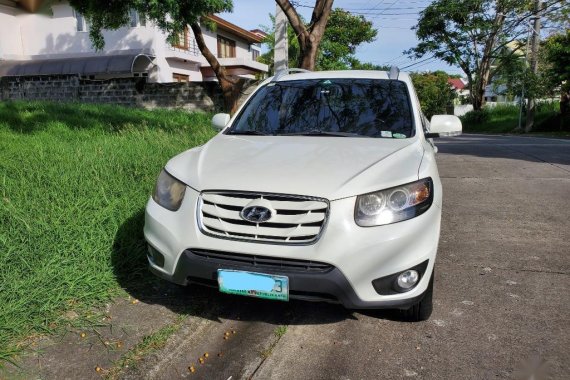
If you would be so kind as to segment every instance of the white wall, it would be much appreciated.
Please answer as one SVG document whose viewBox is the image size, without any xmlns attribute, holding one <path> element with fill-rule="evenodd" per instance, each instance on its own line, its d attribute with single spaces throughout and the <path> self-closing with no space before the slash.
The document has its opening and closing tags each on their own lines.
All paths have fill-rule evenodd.
<svg viewBox="0 0 570 380">
<path fill-rule="evenodd" d="M 0 6 L 0 56 L 4 59 L 22 59 L 66 57 L 98 54 L 90 42 L 88 32 L 77 32 L 76 27 L 76 21 L 71 6 L 66 3 L 58 3 L 48 7 L 44 7 L 34 14 L 27 13 L 11 7 Z M 160 33 L 157 29 L 150 25 L 145 27 L 127 27 L 112 31 L 104 31 L 105 45 L 103 53 L 116 52 L 126 53 L 133 52 L 141 52 L 152 53 L 163 48 L 163 40 L 156 38 Z"/>
<path fill-rule="evenodd" d="M 31 14 L 12 7 L 0 5 L 0 59 L 20 60 L 50 58 L 65 58 L 109 54 L 147 53 L 155 56 L 157 67 L 151 74 L 151 80 L 162 82 L 171 82 L 173 73 L 189 75 L 192 81 L 202 81 L 200 66 L 206 67 L 210 66 L 201 54 L 193 55 L 186 52 L 175 59 L 172 55 L 165 34 L 149 22 L 143 27 L 126 27 L 113 31 L 104 31 L 105 45 L 103 52 L 98 52 L 93 48 L 87 31 L 78 32 L 76 19 L 72 7 L 64 1 L 52 4 L 45 4 L 37 13 Z M 203 28 L 203 34 L 206 44 L 213 54 L 217 56 L 217 33 L 236 41 L 236 57 L 252 61 L 248 43 L 231 34 L 220 30 L 213 32 Z M 190 39 L 194 37 L 190 30 Z"/>
<path fill-rule="evenodd" d="M 77 32 L 76 27 L 76 21 L 71 7 L 65 3 L 52 5 L 53 15 L 47 14 L 25 14 L 18 17 L 20 19 L 22 34 L 23 55 L 30 58 L 67 57 L 96 54 L 89 39 L 88 31 Z M 131 51 L 141 52 L 142 51 L 150 53 L 153 49 L 155 30 L 151 27 L 138 27 L 134 28 L 123 28 L 113 31 L 104 31 L 105 44 L 104 52 L 113 52 L 120 51 L 124 53 Z"/>
<path fill-rule="evenodd" d="M 218 52 L 217 47 L 217 33 L 209 30 L 208 29 L 203 27 L 202 30 L 203 37 L 206 44 L 206 45 L 213 54 L 217 57 Z M 203 60 L 203 65 L 205 66 L 209 66 L 209 65 L 205 59 L 204 57 Z M 193 32 L 192 34 L 192 38 L 194 38 Z"/>
<path fill-rule="evenodd" d="M 185 62 L 179 60 L 167 59 L 167 64 L 161 68 L 161 72 L 165 74 L 163 82 L 172 81 L 172 75 L 175 73 L 186 75 L 190 75 L 189 76 L 190 81 L 201 81 L 203 80 L 201 71 L 198 63 L 192 64 Z"/>
<path fill-rule="evenodd" d="M 240 58 L 252 60 L 252 54 L 249 50 L 249 44 L 247 41 L 239 39 L 235 36 L 223 30 L 217 30 L 216 32 L 212 32 L 203 27 L 202 33 L 207 46 L 213 53 L 216 57 L 218 53 L 217 48 L 217 36 L 219 35 L 227 38 L 236 42 L 236 58 Z"/>
<path fill-rule="evenodd" d="M 22 55 L 23 54 L 22 49 L 21 40 L 22 36 L 20 30 L 20 23 L 17 15 L 19 14 L 18 10 L 4 5 L 0 5 L 0 59 L 13 59 Z"/>
</svg>

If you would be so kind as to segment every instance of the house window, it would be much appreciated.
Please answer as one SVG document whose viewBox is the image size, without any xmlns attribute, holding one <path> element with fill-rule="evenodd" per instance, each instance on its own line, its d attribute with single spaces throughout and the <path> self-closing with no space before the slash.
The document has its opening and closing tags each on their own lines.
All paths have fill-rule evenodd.
<svg viewBox="0 0 570 380">
<path fill-rule="evenodd" d="M 190 78 L 189 75 L 182 74 L 178 73 L 173 73 L 173 82 L 189 82 Z"/>
<path fill-rule="evenodd" d="M 179 33 L 175 38 L 173 45 L 173 47 L 179 48 L 181 49 L 188 50 L 189 46 L 189 33 L 188 28 L 185 28 L 183 32 Z"/>
<path fill-rule="evenodd" d="M 75 9 L 74 11 L 74 17 L 76 21 L 76 30 L 79 32 L 84 32 L 88 31 L 88 26 L 86 21 L 83 15 L 77 11 Z"/>
<path fill-rule="evenodd" d="M 218 58 L 231 58 L 236 57 L 236 45 L 235 41 L 229 39 L 221 36 L 218 36 L 217 40 L 218 54 Z"/>
<path fill-rule="evenodd" d="M 260 55 L 260 51 L 258 50 L 252 49 L 252 60 L 257 61 L 257 59 Z"/>
<path fill-rule="evenodd" d="M 146 19 L 145 17 L 140 15 L 136 10 L 131 9 L 129 12 L 130 22 L 130 27 L 146 26 Z"/>
</svg>

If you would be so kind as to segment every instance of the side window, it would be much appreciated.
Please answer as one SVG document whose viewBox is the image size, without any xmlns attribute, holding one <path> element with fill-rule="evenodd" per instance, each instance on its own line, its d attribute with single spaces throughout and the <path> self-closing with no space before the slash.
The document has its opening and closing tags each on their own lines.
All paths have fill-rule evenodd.
<svg viewBox="0 0 570 380">
<path fill-rule="evenodd" d="M 220 36 L 218 36 L 217 40 L 218 54 L 218 58 L 232 58 L 236 57 L 236 42 L 230 39 Z"/>
<path fill-rule="evenodd" d="M 129 12 L 130 22 L 130 26 L 132 27 L 136 27 L 140 26 L 142 27 L 146 26 L 146 19 L 144 15 L 140 15 L 136 10 L 132 9 Z"/>
<path fill-rule="evenodd" d="M 190 79 L 189 75 L 182 74 L 178 73 L 173 73 L 173 82 L 189 82 L 190 80 Z"/>
<path fill-rule="evenodd" d="M 76 21 L 76 30 L 79 32 L 87 32 L 88 30 L 88 26 L 86 21 L 83 15 L 77 11 L 75 9 L 73 12 L 74 17 Z"/>
<path fill-rule="evenodd" d="M 184 50 L 188 50 L 189 46 L 189 32 L 188 28 L 185 28 L 184 31 L 175 36 L 174 42 L 173 42 L 172 46 L 176 48 L 179 48 Z"/>
</svg>

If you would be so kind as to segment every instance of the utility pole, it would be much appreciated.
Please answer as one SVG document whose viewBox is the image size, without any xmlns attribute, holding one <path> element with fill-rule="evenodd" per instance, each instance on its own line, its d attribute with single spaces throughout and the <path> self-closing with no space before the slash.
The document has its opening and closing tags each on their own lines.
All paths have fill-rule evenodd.
<svg viewBox="0 0 570 380">
<path fill-rule="evenodd" d="M 540 36 L 541 20 L 544 4 L 541 0 L 536 0 L 535 5 L 535 10 L 536 14 L 534 20 L 532 28 L 531 50 L 530 65 L 530 69 L 533 74 L 537 74 L 538 68 L 538 52 Z M 527 133 L 531 131 L 534 125 L 534 120 L 536 108 L 536 99 L 529 95 L 527 103 L 527 112 L 525 132 Z"/>
<path fill-rule="evenodd" d="M 286 70 L 288 67 L 288 40 L 287 33 L 288 21 L 287 17 L 279 5 L 277 3 L 276 7 L 275 26 L 275 36 L 274 59 L 274 69 L 275 73 L 281 70 Z"/>
</svg>

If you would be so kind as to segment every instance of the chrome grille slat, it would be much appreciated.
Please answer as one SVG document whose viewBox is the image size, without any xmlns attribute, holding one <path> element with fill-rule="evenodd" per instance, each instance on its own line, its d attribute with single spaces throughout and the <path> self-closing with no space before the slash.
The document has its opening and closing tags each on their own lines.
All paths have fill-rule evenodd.
<svg viewBox="0 0 570 380">
<path fill-rule="evenodd" d="M 307 211 L 323 209 L 327 207 L 326 203 L 320 201 L 306 200 L 298 197 L 299 201 L 290 201 L 295 198 L 290 198 L 287 200 L 271 200 L 271 203 L 276 210 L 284 209 L 285 210 L 292 210 Z M 214 193 L 202 193 L 202 200 L 215 204 L 219 204 L 244 207 L 246 205 L 254 198 L 233 197 L 226 195 L 222 195 Z M 258 198 L 264 197 L 259 193 Z"/>
<path fill-rule="evenodd" d="M 282 237 L 293 237 L 309 235 L 316 235 L 320 232 L 320 227 L 302 227 L 276 228 L 257 226 L 254 225 L 250 226 L 227 223 L 220 220 L 212 218 L 203 218 L 203 224 L 207 227 L 211 227 L 215 229 L 225 231 L 231 234 L 234 233 L 260 235 Z"/>
<path fill-rule="evenodd" d="M 213 191 L 201 193 L 200 198 L 198 216 L 200 228 L 204 233 L 218 237 L 237 240 L 286 244 L 308 244 L 313 243 L 317 240 L 326 224 L 329 206 L 328 201 L 317 198 L 279 194 L 270 194 L 250 192 L 235 192 Z M 275 213 L 266 223 L 256 223 L 244 220 L 240 214 L 242 209 L 256 199 L 264 199 L 269 202 Z"/>
<path fill-rule="evenodd" d="M 320 222 L 324 221 L 324 212 L 314 212 L 308 211 L 301 214 L 285 215 L 277 213 L 272 219 L 272 223 L 300 224 L 304 224 Z M 202 207 L 202 212 L 221 218 L 229 219 L 242 220 L 239 211 L 229 210 L 225 208 L 218 207 L 214 204 L 204 204 Z"/>
</svg>

